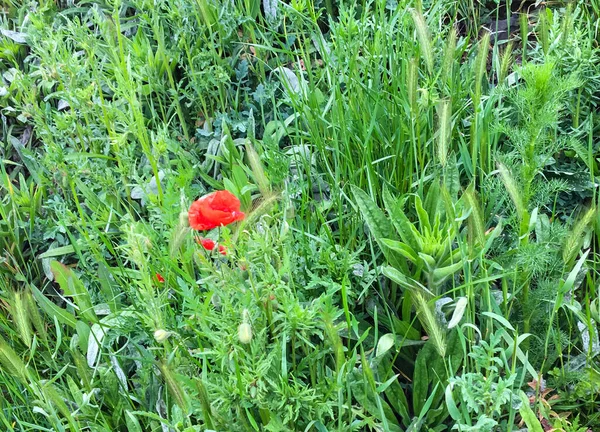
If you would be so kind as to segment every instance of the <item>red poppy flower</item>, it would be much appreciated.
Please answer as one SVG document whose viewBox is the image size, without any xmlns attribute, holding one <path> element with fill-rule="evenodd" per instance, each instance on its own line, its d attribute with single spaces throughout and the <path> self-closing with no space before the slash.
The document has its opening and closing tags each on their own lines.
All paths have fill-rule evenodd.
<svg viewBox="0 0 600 432">
<path fill-rule="evenodd" d="M 216 191 L 202 197 L 193 203 L 189 210 L 188 215 L 190 227 L 196 230 L 209 230 L 220 226 L 224 226 L 240 220 L 244 219 L 245 215 L 240 209 L 240 203 L 239 199 L 228 191 L 225 190 L 221 191 Z"/>
<path fill-rule="evenodd" d="M 209 251 L 212 251 L 216 245 L 216 243 L 211 239 L 205 238 L 201 238 L 196 241 L 203 247 L 203 248 Z"/>
<path fill-rule="evenodd" d="M 221 245 L 219 245 L 218 248 L 219 253 L 223 255 L 227 255 L 227 248 L 225 246 Z"/>
<path fill-rule="evenodd" d="M 164 277 L 159 273 L 156 273 L 156 278 L 160 283 L 164 283 L 165 281 Z"/>
</svg>

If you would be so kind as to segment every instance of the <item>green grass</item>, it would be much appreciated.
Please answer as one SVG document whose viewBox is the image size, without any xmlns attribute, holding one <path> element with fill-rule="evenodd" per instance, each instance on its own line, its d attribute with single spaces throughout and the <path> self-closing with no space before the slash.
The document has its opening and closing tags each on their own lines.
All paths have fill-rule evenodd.
<svg viewBox="0 0 600 432">
<path fill-rule="evenodd" d="M 597 195 L 600 65 L 597 3 L 558 2 L 543 9 L 526 3 L 424 0 L 316 2 L 120 1 L 8 2 L 0 6 L 0 137 L 0 421 L 5 431 L 438 431 L 597 430 L 600 426 L 597 399 L 599 388 L 597 262 L 598 228 Z M 240 198 L 245 221 L 197 234 L 187 226 L 187 209 L 201 195 L 223 188 Z M 207 236 L 227 248 L 227 255 L 206 252 L 195 240 Z M 511 33 L 494 33 L 512 9 Z"/>
</svg>

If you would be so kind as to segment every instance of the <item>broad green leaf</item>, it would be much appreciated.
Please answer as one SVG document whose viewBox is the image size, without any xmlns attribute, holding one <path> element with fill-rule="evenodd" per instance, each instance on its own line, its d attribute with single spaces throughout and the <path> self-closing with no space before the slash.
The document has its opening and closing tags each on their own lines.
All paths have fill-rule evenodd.
<svg viewBox="0 0 600 432">
<path fill-rule="evenodd" d="M 396 432 L 401 432 L 402 429 L 399 426 L 393 411 L 387 402 L 377 393 L 377 389 L 374 378 L 373 372 L 363 352 L 361 353 L 363 378 L 369 385 L 358 385 L 354 387 L 354 395 L 361 403 L 369 413 L 378 419 L 383 423 L 385 430 Z"/>
<path fill-rule="evenodd" d="M 127 429 L 128 431 L 135 432 L 142 432 L 143 430 L 137 418 L 131 411 L 127 410 L 125 412 L 125 418 Z"/>
<path fill-rule="evenodd" d="M 393 238 L 393 228 L 390 222 L 384 213 L 366 193 L 357 187 L 352 186 L 352 190 L 358 207 L 373 237 L 378 241 L 385 238 Z"/>
<path fill-rule="evenodd" d="M 433 256 L 420 252 L 418 252 L 418 254 L 421 259 L 426 265 L 429 271 L 433 271 L 436 267 L 437 266 L 437 262 Z"/>
<path fill-rule="evenodd" d="M 414 263 L 418 263 L 419 258 L 415 251 L 411 247 L 406 244 L 399 241 L 388 239 L 382 239 L 382 243 L 392 250 L 396 251 L 406 258 Z"/>
<path fill-rule="evenodd" d="M 411 420 L 409 413 L 409 406 L 404 391 L 396 378 L 387 388 L 385 391 L 385 396 L 391 406 L 400 417 L 405 425 L 409 424 Z M 392 364 L 389 356 L 388 358 L 383 358 L 379 370 L 381 373 L 385 374 L 392 370 Z"/>
<path fill-rule="evenodd" d="M 482 314 L 489 317 L 494 319 L 500 323 L 506 328 L 514 332 L 515 331 L 514 327 L 510 324 L 510 322 L 503 317 L 495 313 L 487 311 L 483 311 Z"/>
<path fill-rule="evenodd" d="M 519 412 L 523 420 L 527 426 L 527 430 L 530 432 L 543 432 L 542 427 L 534 412 L 530 407 L 530 403 L 528 398 L 525 393 L 521 391 L 521 395 L 520 393 L 522 403 L 520 409 L 519 407 Z"/>
<path fill-rule="evenodd" d="M 399 336 L 398 340 L 400 347 L 404 346 L 408 346 L 414 344 L 414 343 L 422 345 L 424 343 L 420 338 L 420 334 L 409 322 L 401 320 L 394 316 L 392 316 L 392 327 L 397 336 Z"/>
<path fill-rule="evenodd" d="M 395 410 L 401 416 L 404 423 L 406 424 L 410 421 L 409 408 L 407 400 L 403 390 L 397 380 L 396 380 L 386 389 L 385 393 L 388 399 Z"/>
<path fill-rule="evenodd" d="M 584 263 L 589 253 L 588 249 L 580 258 L 572 270 L 569 274 L 566 280 L 559 289 L 559 293 L 563 295 L 570 291 L 574 289 L 574 285 L 578 275 L 581 270 Z"/>
<path fill-rule="evenodd" d="M 353 185 L 352 190 L 358 207 L 371 233 L 381 249 L 389 263 L 397 267 L 406 269 L 406 264 L 403 258 L 382 243 L 382 239 L 386 238 L 389 239 L 394 239 L 394 230 L 392 225 L 384 213 L 366 193 Z"/>
<path fill-rule="evenodd" d="M 71 313 L 66 310 L 61 308 L 55 304 L 51 301 L 33 285 L 29 285 L 38 304 L 42 309 L 47 314 L 51 317 L 55 318 L 61 323 L 69 326 L 75 329 L 77 320 Z"/>
<path fill-rule="evenodd" d="M 396 382 L 399 375 L 400 374 L 397 374 L 393 376 L 385 382 L 381 384 L 377 387 L 377 392 L 380 393 L 381 393 L 385 392 L 388 387 L 394 382 Z"/>
<path fill-rule="evenodd" d="M 431 232 L 432 227 L 430 221 L 430 216 L 425 210 L 422 203 L 421 198 L 417 195 L 415 198 L 415 208 L 417 212 L 418 217 L 421 231 L 427 232 Z"/>
<path fill-rule="evenodd" d="M 71 245 L 67 245 L 67 246 L 58 247 L 56 248 L 50 249 L 43 253 L 38 256 L 39 259 L 41 259 L 59 256 L 70 254 L 75 252 L 75 248 Z"/>
<path fill-rule="evenodd" d="M 419 246 L 415 237 L 420 235 L 414 226 L 407 217 L 402 209 L 403 205 L 401 201 L 394 199 L 387 189 L 384 189 L 383 198 L 385 207 L 390 216 L 391 221 L 399 236 L 404 243 L 414 249 Z"/>
<path fill-rule="evenodd" d="M 452 385 L 450 384 L 446 387 L 445 394 L 445 400 L 446 406 L 450 415 L 454 420 L 458 420 L 462 418 L 454 399 L 452 391 Z"/>
<path fill-rule="evenodd" d="M 441 202 L 440 195 L 440 184 L 438 180 L 434 180 L 428 190 L 423 205 L 425 210 L 428 215 L 436 215 L 436 216 L 440 214 L 440 206 Z"/>
<path fill-rule="evenodd" d="M 80 314 L 86 319 L 91 322 L 98 322 L 90 296 L 84 285 L 74 273 L 73 271 L 58 261 L 52 261 L 50 265 L 56 281 L 65 294 L 66 295 L 73 298 L 73 300 L 79 309 Z"/>
<path fill-rule="evenodd" d="M 387 277 L 405 289 L 421 291 L 430 295 L 434 295 L 427 288 L 415 280 L 408 277 L 403 274 L 398 270 L 390 266 L 386 266 L 382 268 L 382 273 Z"/>
<path fill-rule="evenodd" d="M 387 333 L 382 336 L 379 340 L 377 344 L 376 353 L 376 357 L 382 356 L 390 350 L 394 346 L 395 342 L 395 338 L 393 334 Z"/>
<path fill-rule="evenodd" d="M 416 359 L 413 380 L 413 411 L 417 413 L 421 412 L 429 396 L 429 385 L 430 381 L 429 374 L 429 370 L 431 366 L 431 357 L 437 354 L 432 344 L 429 341 L 419 352 Z"/>
<path fill-rule="evenodd" d="M 448 329 L 452 329 L 459 324 L 464 314 L 468 301 L 466 297 L 460 297 L 456 302 L 455 309 L 451 318 L 447 326 Z"/>
<path fill-rule="evenodd" d="M 433 271 L 433 275 L 434 279 L 437 283 L 441 283 L 443 281 L 448 277 L 460 270 L 463 266 L 463 261 L 441 268 L 437 268 Z"/>
</svg>

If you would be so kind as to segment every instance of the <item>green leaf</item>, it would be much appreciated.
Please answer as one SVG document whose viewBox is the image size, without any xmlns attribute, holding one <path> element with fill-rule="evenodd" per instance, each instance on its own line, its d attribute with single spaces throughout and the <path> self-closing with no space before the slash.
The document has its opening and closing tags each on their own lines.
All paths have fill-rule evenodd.
<svg viewBox="0 0 600 432">
<path fill-rule="evenodd" d="M 10 374 L 15 376 L 24 381 L 27 376 L 27 366 L 23 362 L 21 358 L 0 335 L 0 365 L 2 369 Z"/>
<path fill-rule="evenodd" d="M 442 283 L 445 279 L 461 269 L 462 269 L 463 265 L 463 261 L 444 267 L 440 268 L 436 268 L 433 272 L 433 277 L 436 283 Z"/>
<path fill-rule="evenodd" d="M 514 327 L 510 324 L 510 322 L 503 317 L 495 313 L 487 311 L 483 311 L 482 314 L 496 320 L 500 323 L 506 328 L 514 332 L 515 331 Z"/>
<path fill-rule="evenodd" d="M 415 209 L 416 209 L 420 225 L 421 231 L 431 232 L 431 226 L 430 219 L 428 214 L 423 207 L 422 199 L 417 195 L 415 198 Z"/>
<path fill-rule="evenodd" d="M 75 248 L 71 245 L 67 245 L 67 246 L 58 247 L 56 248 L 50 249 L 43 253 L 38 256 L 39 259 L 41 259 L 59 256 L 70 254 L 75 252 Z"/>
<path fill-rule="evenodd" d="M 386 239 L 382 239 L 382 243 L 389 248 L 399 253 L 406 258 L 414 263 L 418 263 L 419 258 L 417 254 L 411 247 L 406 244 L 396 240 Z"/>
<path fill-rule="evenodd" d="M 413 380 L 413 411 L 416 413 L 421 412 L 427 400 L 429 393 L 429 382 L 430 384 L 429 372 L 431 357 L 436 354 L 432 343 L 428 342 L 418 354 L 416 359 Z"/>
<path fill-rule="evenodd" d="M 543 432 L 542 427 L 534 412 L 530 407 L 530 403 L 528 398 L 525 393 L 521 391 L 521 395 L 520 393 L 522 403 L 519 412 L 523 420 L 527 426 L 527 430 L 530 432 Z"/>
<path fill-rule="evenodd" d="M 451 417 L 455 420 L 459 420 L 462 418 L 454 399 L 452 391 L 452 385 L 450 384 L 446 387 L 445 394 L 445 400 L 446 406 Z"/>
<path fill-rule="evenodd" d="M 380 393 L 385 392 L 388 387 L 394 382 L 397 381 L 397 376 L 398 378 L 399 374 L 397 374 L 393 376 L 385 382 L 381 384 L 377 387 L 377 392 Z"/>
<path fill-rule="evenodd" d="M 393 226 L 383 212 L 367 194 L 356 186 L 352 186 L 352 191 L 354 195 L 357 206 L 375 240 L 376 240 L 389 263 L 406 270 L 406 264 L 403 258 L 393 251 L 388 248 L 382 241 L 382 239 L 393 239 L 395 236 Z"/>
<path fill-rule="evenodd" d="M 390 216 L 391 221 L 397 233 L 403 242 L 414 250 L 418 248 L 419 244 L 417 237 L 420 237 L 420 234 L 414 225 L 410 221 L 403 211 L 403 204 L 404 200 L 398 200 L 392 197 L 388 189 L 386 188 L 383 193 L 383 198 L 385 207 Z"/>
<path fill-rule="evenodd" d="M 55 318 L 61 323 L 69 326 L 74 329 L 76 328 L 77 319 L 71 313 L 66 310 L 61 308 L 52 302 L 40 291 L 34 286 L 30 285 L 33 294 L 38 304 L 42 309 L 47 314 L 51 317 Z"/>
<path fill-rule="evenodd" d="M 395 344 L 395 338 L 393 334 L 389 333 L 383 335 L 379 340 L 377 344 L 376 351 L 376 357 L 382 356 L 390 350 Z"/>
<path fill-rule="evenodd" d="M 433 181 L 427 192 L 423 205 L 425 210 L 428 215 L 440 215 L 439 208 L 441 203 L 440 194 L 440 185 L 439 181 Z"/>
<path fill-rule="evenodd" d="M 390 222 L 384 213 L 364 191 L 355 186 L 352 186 L 352 191 L 361 214 L 365 220 L 371 233 L 377 241 L 386 238 L 393 238 L 393 228 Z"/>
<path fill-rule="evenodd" d="M 569 274 L 566 280 L 559 289 L 559 293 L 563 295 L 572 290 L 573 290 L 575 282 L 580 271 L 589 253 L 588 249 L 580 258 L 572 270 Z"/>
<path fill-rule="evenodd" d="M 89 293 L 81 281 L 68 267 L 57 261 L 52 261 L 50 264 L 51 269 L 56 281 L 65 294 L 73 298 L 73 300 L 79 309 L 80 314 L 86 319 L 91 322 L 98 322 Z"/>
<path fill-rule="evenodd" d="M 137 432 L 142 432 L 143 430 L 137 418 L 131 411 L 127 410 L 125 412 L 125 419 L 128 431 Z"/>
<path fill-rule="evenodd" d="M 405 425 L 409 424 L 411 420 L 409 412 L 409 406 L 404 391 L 396 378 L 385 391 L 385 395 L 390 404 L 391 408 L 395 410 L 396 413 L 400 415 Z M 382 362 L 382 366 L 384 370 L 391 370 L 392 366 L 389 361 L 385 363 Z"/>
<path fill-rule="evenodd" d="M 388 266 L 382 267 L 382 273 L 387 277 L 402 287 L 406 289 L 412 290 L 421 291 L 430 295 L 434 295 L 426 287 L 417 281 L 406 276 L 394 267 Z"/>
</svg>

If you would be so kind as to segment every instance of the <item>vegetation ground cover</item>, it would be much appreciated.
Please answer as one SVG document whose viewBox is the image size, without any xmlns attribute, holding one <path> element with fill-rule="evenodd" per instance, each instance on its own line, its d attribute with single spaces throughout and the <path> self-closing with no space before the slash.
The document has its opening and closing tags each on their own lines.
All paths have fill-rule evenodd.
<svg viewBox="0 0 600 432">
<path fill-rule="evenodd" d="M 584 432 L 600 430 L 598 255 L 600 224 L 598 206 L 600 67 L 599 1 L 349 0 L 232 0 L 4 0 L 0 8 L 0 249 L 0 423 L 5 431 L 549 431 Z"/>
</svg>

